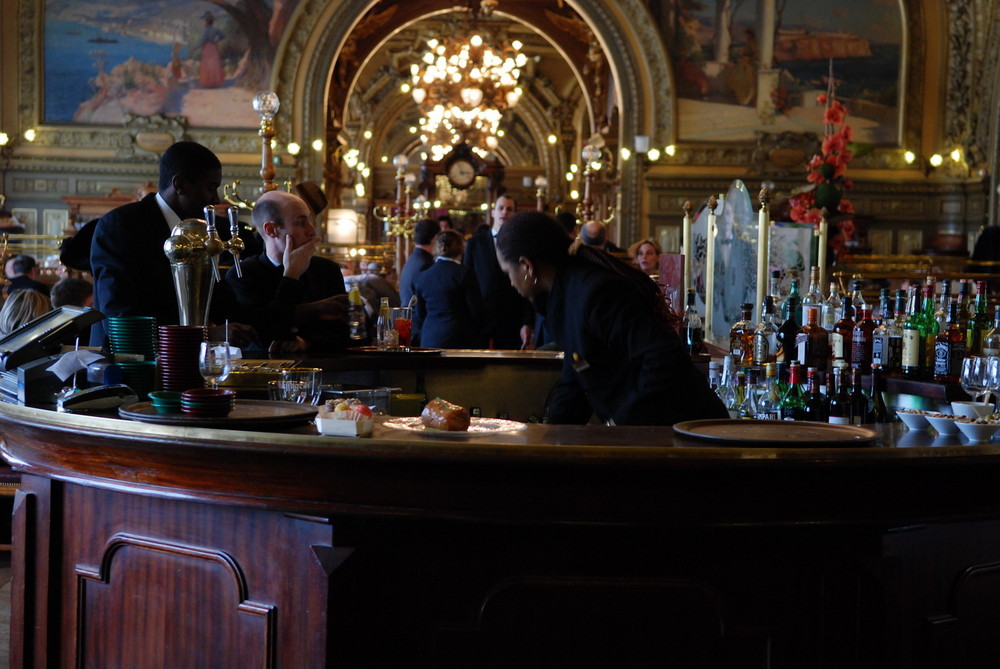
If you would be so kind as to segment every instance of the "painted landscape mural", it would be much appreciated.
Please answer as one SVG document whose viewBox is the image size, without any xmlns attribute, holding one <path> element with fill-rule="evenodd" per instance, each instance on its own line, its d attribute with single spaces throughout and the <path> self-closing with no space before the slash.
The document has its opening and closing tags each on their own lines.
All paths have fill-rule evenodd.
<svg viewBox="0 0 1000 669">
<path fill-rule="evenodd" d="M 690 141 L 752 141 L 756 130 L 771 132 L 822 132 L 822 106 L 816 103 L 817 94 L 825 92 L 832 73 L 837 100 L 847 106 L 857 141 L 882 145 L 898 143 L 903 49 L 903 22 L 899 0 L 842 0 L 821 8 L 807 0 L 646 0 L 662 33 L 673 64 L 678 101 L 678 137 Z"/>
<path fill-rule="evenodd" d="M 256 92 L 268 88 L 277 45 L 298 0 L 125 0 L 121 2 L 101 0 L 45 0 L 44 92 L 44 121 L 50 123 L 76 123 L 98 125 L 121 125 L 126 115 L 184 115 L 193 127 L 252 128 L 259 126 L 259 118 L 250 105 Z"/>
</svg>

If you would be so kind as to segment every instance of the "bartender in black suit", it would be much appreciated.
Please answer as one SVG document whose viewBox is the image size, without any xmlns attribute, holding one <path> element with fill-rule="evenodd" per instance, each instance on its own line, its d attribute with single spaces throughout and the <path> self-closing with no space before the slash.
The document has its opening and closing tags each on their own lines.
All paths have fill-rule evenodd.
<svg viewBox="0 0 1000 669">
<path fill-rule="evenodd" d="M 186 218 L 203 218 L 205 206 L 219 204 L 218 190 L 221 184 L 221 163 L 212 151 L 197 143 L 184 141 L 173 144 L 162 154 L 159 165 L 159 192 L 148 194 L 140 201 L 123 205 L 105 214 L 97 223 L 91 248 L 91 266 L 94 279 L 94 308 L 107 316 L 155 316 L 158 325 L 177 324 L 179 320 L 178 305 L 169 261 L 162 248 L 174 227 Z M 212 337 L 226 337 L 235 346 L 245 346 L 253 337 L 252 329 L 232 321 L 228 333 L 219 332 Z M 103 320 L 92 327 L 91 345 L 103 346 L 106 333 Z M 213 304 L 225 308 L 220 300 L 213 300 Z"/>
<path fill-rule="evenodd" d="M 585 424 L 593 414 L 610 425 L 669 425 L 686 420 L 728 417 L 728 412 L 684 349 L 676 330 L 677 316 L 667 311 L 658 287 L 639 270 L 603 252 L 581 245 L 570 253 L 571 241 L 555 222 L 543 213 L 525 210 L 509 220 L 497 238 L 498 259 L 513 286 L 543 313 L 556 341 L 564 351 L 564 370 L 550 397 L 547 413 L 548 423 Z"/>
<path fill-rule="evenodd" d="M 227 273 L 226 284 L 232 289 L 242 317 L 256 328 L 261 345 L 271 351 L 284 353 L 343 347 L 348 341 L 347 314 L 349 306 L 341 267 L 332 260 L 316 255 L 317 237 L 310 210 L 305 201 L 295 194 L 277 190 L 263 194 L 254 205 L 251 221 L 264 243 L 264 252 L 241 261 L 242 277 L 238 276 L 234 268 Z"/>
<path fill-rule="evenodd" d="M 491 228 L 482 227 L 467 243 L 463 263 L 472 269 L 478 281 L 486 310 L 487 324 L 486 329 L 494 349 L 509 349 L 520 350 L 533 348 L 533 334 L 534 312 L 529 302 L 520 296 L 512 286 L 497 261 L 495 239 L 505 223 L 516 212 L 516 201 L 509 196 L 503 194 L 497 198 L 492 214 L 494 219 Z"/>
</svg>

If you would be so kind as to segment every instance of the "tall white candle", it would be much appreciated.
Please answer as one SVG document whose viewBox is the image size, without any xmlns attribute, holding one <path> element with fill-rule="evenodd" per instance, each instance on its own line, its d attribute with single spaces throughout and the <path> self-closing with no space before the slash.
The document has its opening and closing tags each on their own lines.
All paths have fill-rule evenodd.
<svg viewBox="0 0 1000 669">
<path fill-rule="evenodd" d="M 713 326 L 714 288 L 715 258 L 716 230 L 716 215 L 715 210 L 718 203 L 717 197 L 713 195 L 708 202 L 709 212 L 707 223 L 706 261 L 705 276 L 705 310 L 704 329 L 705 335 L 710 341 L 714 341 Z"/>
<path fill-rule="evenodd" d="M 826 252 L 828 236 L 828 224 L 825 213 L 825 208 L 817 230 L 818 241 L 817 246 L 817 265 L 819 268 L 819 274 L 820 286 L 826 286 Z"/>
<path fill-rule="evenodd" d="M 684 256 L 683 263 L 683 288 L 681 292 L 681 296 L 686 296 L 688 290 L 692 287 L 691 276 L 691 260 L 693 256 L 693 252 L 691 234 L 692 221 L 691 217 L 692 205 L 690 201 L 685 201 L 683 208 L 684 214 L 682 226 L 682 248 Z"/>
<path fill-rule="evenodd" d="M 770 222 L 769 207 L 770 193 L 767 188 L 762 188 L 759 194 L 760 206 L 758 217 L 758 246 L 756 300 L 756 307 L 758 311 L 757 322 L 764 320 L 761 311 L 767 289 L 769 270 L 769 232 Z"/>
</svg>

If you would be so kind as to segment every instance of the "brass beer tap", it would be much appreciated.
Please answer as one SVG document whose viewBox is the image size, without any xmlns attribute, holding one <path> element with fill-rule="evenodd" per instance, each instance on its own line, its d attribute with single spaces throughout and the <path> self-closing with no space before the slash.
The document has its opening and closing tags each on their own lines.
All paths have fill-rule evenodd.
<svg viewBox="0 0 1000 669">
<path fill-rule="evenodd" d="M 242 279 L 242 271 L 240 261 L 241 255 L 245 249 L 245 243 L 239 236 L 239 212 L 238 208 L 234 206 L 230 206 L 227 211 L 229 220 L 231 237 L 225 244 L 225 249 L 234 257 L 234 265 L 237 277 Z"/>
<path fill-rule="evenodd" d="M 206 238 L 204 244 L 205 250 L 211 262 L 214 281 L 221 282 L 221 277 L 218 258 L 225 249 L 225 244 L 219 236 L 217 232 L 215 221 L 216 213 L 214 207 L 210 205 L 204 208 L 206 224 Z"/>
</svg>

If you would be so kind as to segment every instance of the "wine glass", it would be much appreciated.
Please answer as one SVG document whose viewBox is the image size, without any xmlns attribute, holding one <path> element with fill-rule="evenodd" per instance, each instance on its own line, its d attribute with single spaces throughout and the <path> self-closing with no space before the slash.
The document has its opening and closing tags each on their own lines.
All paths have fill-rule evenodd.
<svg viewBox="0 0 1000 669">
<path fill-rule="evenodd" d="M 973 401 L 976 401 L 978 396 L 986 392 L 988 388 L 988 381 L 989 367 L 987 358 L 979 357 L 968 357 L 963 360 L 960 380 L 960 384 L 963 390 L 971 397 Z"/>
<path fill-rule="evenodd" d="M 201 343 L 199 354 L 199 370 L 202 376 L 212 389 L 217 389 L 219 383 L 228 378 L 231 370 L 231 362 L 228 341 L 207 341 Z"/>
</svg>

